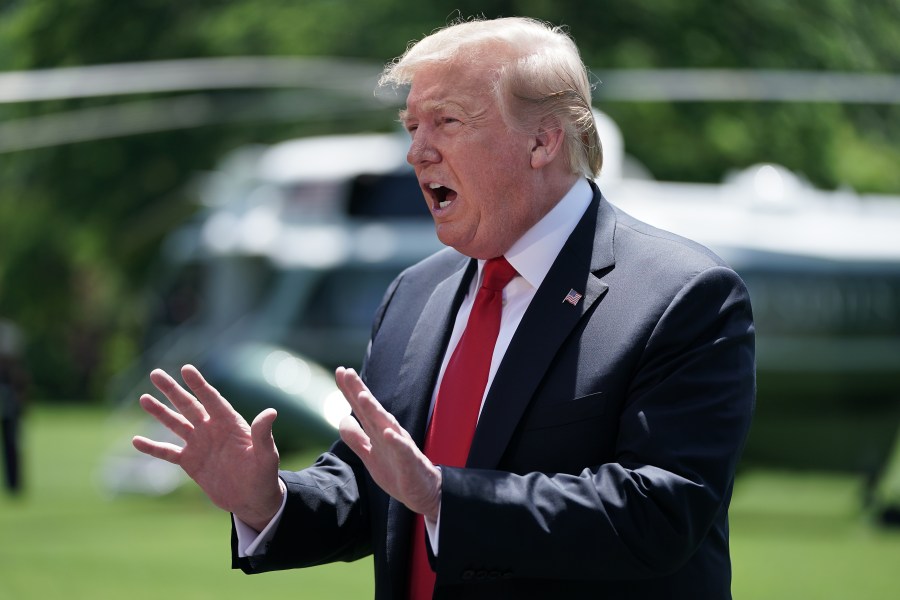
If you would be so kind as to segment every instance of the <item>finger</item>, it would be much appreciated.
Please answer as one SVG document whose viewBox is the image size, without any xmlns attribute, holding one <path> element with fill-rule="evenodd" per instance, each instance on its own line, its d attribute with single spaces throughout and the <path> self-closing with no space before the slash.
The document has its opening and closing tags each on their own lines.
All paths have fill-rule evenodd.
<svg viewBox="0 0 900 600">
<path fill-rule="evenodd" d="M 402 446 L 410 448 L 414 455 L 420 455 L 427 460 L 428 460 L 405 430 L 401 428 L 397 429 L 390 428 L 383 431 L 383 436 L 386 442 L 392 444 L 396 449 Z"/>
<path fill-rule="evenodd" d="M 338 387 L 350 405 L 352 413 L 355 415 L 359 423 L 365 431 L 371 431 L 373 426 L 368 420 L 367 415 L 364 413 L 359 401 L 359 394 L 363 391 L 367 389 L 354 370 L 341 367 L 337 368 L 335 374 L 335 379 Z"/>
<path fill-rule="evenodd" d="M 139 451 L 155 458 L 163 460 L 176 465 L 180 465 L 181 448 L 173 444 L 154 441 L 142 436 L 134 436 L 132 440 L 133 446 Z"/>
<path fill-rule="evenodd" d="M 362 419 L 365 429 L 372 436 L 377 432 L 383 437 L 385 430 L 390 430 L 403 435 L 405 431 L 393 415 L 386 410 L 368 390 L 364 390 L 359 393 L 356 400 L 356 404 L 358 409 L 358 414 Z"/>
<path fill-rule="evenodd" d="M 198 369 L 192 365 L 183 365 L 181 372 L 182 376 L 185 382 L 194 393 L 199 401 L 210 415 L 231 415 L 233 412 L 233 407 L 213 386 L 208 383 Z"/>
<path fill-rule="evenodd" d="M 367 460 L 371 450 L 371 442 L 369 437 L 354 417 L 348 415 L 342 419 L 339 425 L 339 433 L 341 438 L 351 449 L 351 450 L 365 462 Z"/>
<path fill-rule="evenodd" d="M 149 394 L 143 394 L 139 400 L 141 407 L 163 425 L 183 440 L 193 431 L 193 425 L 182 415 L 174 411 Z"/>
<path fill-rule="evenodd" d="M 253 446 L 265 453 L 273 453 L 277 455 L 277 450 L 272 432 L 272 428 L 274 421 L 277 416 L 277 412 L 273 409 L 269 408 L 258 414 L 251 424 L 251 437 Z"/>
<path fill-rule="evenodd" d="M 161 369 L 154 369 L 150 375 L 151 381 L 189 422 L 193 423 L 205 421 L 208 415 L 201 403 L 195 397 L 190 394 L 167 373 Z"/>
<path fill-rule="evenodd" d="M 355 370 L 339 367 L 336 371 L 336 379 L 339 387 L 353 410 L 354 415 L 364 431 L 368 434 L 370 445 L 379 444 L 384 437 L 384 431 L 388 429 L 397 432 L 399 436 L 411 439 L 408 434 L 399 424 L 395 417 L 385 409 L 369 390 Z"/>
<path fill-rule="evenodd" d="M 381 406 L 360 378 L 356 371 L 339 367 L 335 372 L 335 380 L 362 428 L 370 434 L 380 429 L 383 424 L 378 420 L 372 420 L 379 418 L 378 410 Z"/>
<path fill-rule="evenodd" d="M 358 395 L 365 387 L 360 378 L 356 374 L 354 370 L 342 367 L 338 367 L 335 372 L 335 381 L 345 397 L 350 402 L 354 401 Z"/>
<path fill-rule="evenodd" d="M 372 442 L 373 448 L 377 448 L 379 453 L 391 457 L 387 459 L 397 464 L 425 464 L 432 465 L 431 461 L 425 456 L 405 429 L 395 423 L 393 426 L 382 428 L 376 438 Z M 409 469 L 402 467 L 405 473 Z"/>
</svg>

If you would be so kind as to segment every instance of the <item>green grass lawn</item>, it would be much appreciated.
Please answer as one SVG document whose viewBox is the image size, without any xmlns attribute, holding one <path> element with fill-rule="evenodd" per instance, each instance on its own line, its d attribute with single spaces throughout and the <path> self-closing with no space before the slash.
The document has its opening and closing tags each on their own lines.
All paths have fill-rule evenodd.
<svg viewBox="0 0 900 600">
<path fill-rule="evenodd" d="M 861 508 L 862 482 L 859 478 L 822 474 L 756 471 L 742 474 L 737 481 L 731 512 L 732 563 L 734 571 L 733 590 L 735 599 L 858 600 L 892 599 L 900 597 L 900 528 L 887 529 L 877 526 Z"/>
<path fill-rule="evenodd" d="M 296 598 L 320 599 L 371 598 L 372 591 L 371 560 L 249 577 L 230 569 L 228 516 L 209 504 L 192 486 L 160 498 L 134 495 L 109 496 L 98 483 L 102 457 L 112 449 L 123 449 L 136 423 L 124 418 L 110 418 L 102 408 L 36 407 L 29 413 L 26 431 L 27 452 L 26 495 L 16 499 L 0 496 L 0 600 L 128 598 L 132 600 L 189 599 L 243 600 L 289 594 Z M 857 478 L 822 474 L 800 474 L 772 471 L 747 471 L 739 477 L 732 509 L 732 538 L 735 599 L 892 599 L 900 595 L 900 531 L 875 528 L 860 507 L 861 483 Z M 284 456 L 285 467 L 298 468 L 310 460 L 309 456 Z"/>
<path fill-rule="evenodd" d="M 370 559 L 304 570 L 249 576 L 230 568 L 230 516 L 211 505 L 193 485 L 165 497 L 125 496 L 110 497 L 99 485 L 100 460 L 110 449 L 123 450 L 136 426 L 131 420 L 108 417 L 108 410 L 36 407 L 28 415 L 26 434 L 27 451 L 26 495 L 14 500 L 0 496 L 0 600 L 95 600 L 127 598 L 131 600 L 194 599 L 236 600 L 283 597 L 287 591 L 295 598 L 372 598 L 373 590 Z M 310 461 L 310 457 L 285 457 L 286 467 L 300 467 L 294 460 Z"/>
</svg>

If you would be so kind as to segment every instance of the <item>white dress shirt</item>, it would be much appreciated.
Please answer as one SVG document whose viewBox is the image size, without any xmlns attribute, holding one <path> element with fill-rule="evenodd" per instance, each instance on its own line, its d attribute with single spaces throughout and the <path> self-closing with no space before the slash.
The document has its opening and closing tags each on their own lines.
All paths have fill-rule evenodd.
<svg viewBox="0 0 900 600">
<path fill-rule="evenodd" d="M 525 233 L 504 255 L 519 274 L 503 289 L 503 304 L 500 329 L 492 357 L 488 380 L 485 390 L 485 397 L 513 336 L 528 306 L 562 248 L 592 200 L 593 192 L 586 179 L 580 178 L 566 195 L 536 224 Z M 432 408 L 448 362 L 464 330 L 482 279 L 485 260 L 479 260 L 477 275 L 470 284 L 469 290 L 458 312 L 432 397 Z M 237 531 L 239 556 L 249 556 L 264 553 L 266 543 L 274 533 L 286 502 L 285 498 L 279 511 L 263 531 L 258 533 L 238 519 L 234 519 Z M 437 555 L 440 514 L 436 523 L 426 518 L 426 525 L 433 552 Z"/>
</svg>

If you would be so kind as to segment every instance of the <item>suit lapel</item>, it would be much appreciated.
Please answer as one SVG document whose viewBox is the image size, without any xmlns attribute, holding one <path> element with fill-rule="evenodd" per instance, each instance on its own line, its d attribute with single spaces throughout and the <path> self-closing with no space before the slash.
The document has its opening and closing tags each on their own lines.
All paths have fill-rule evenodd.
<svg viewBox="0 0 900 600">
<path fill-rule="evenodd" d="M 432 394 L 445 349 L 449 340 L 456 314 L 477 267 L 474 260 L 465 260 L 461 267 L 436 286 L 420 314 L 406 347 L 398 377 L 397 388 L 390 409 L 392 413 L 413 438 L 418 446 L 423 446 L 428 413 Z"/>
<path fill-rule="evenodd" d="M 445 349 L 452 331 L 455 318 L 476 269 L 476 262 L 470 259 L 462 262 L 461 267 L 436 286 L 421 313 L 409 339 L 398 376 L 397 388 L 390 407 L 392 413 L 413 438 L 419 448 L 423 447 L 431 398 Z M 388 507 L 386 535 L 387 564 L 396 567 L 391 570 L 394 589 L 404 589 L 412 524 L 411 513 L 399 502 L 391 498 Z"/>
<path fill-rule="evenodd" d="M 495 468 L 511 438 L 517 425 L 558 350 L 580 320 L 606 292 L 607 285 L 595 274 L 615 263 L 612 248 L 615 215 L 595 188 L 595 198 L 564 246 L 530 304 L 499 367 L 483 407 L 466 466 L 473 468 Z M 575 305 L 564 300 L 571 290 L 583 296 Z"/>
</svg>

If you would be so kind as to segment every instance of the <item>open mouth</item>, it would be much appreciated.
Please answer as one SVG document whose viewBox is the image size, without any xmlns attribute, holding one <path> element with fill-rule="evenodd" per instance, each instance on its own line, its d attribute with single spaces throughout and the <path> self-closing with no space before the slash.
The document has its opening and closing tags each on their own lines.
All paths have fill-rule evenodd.
<svg viewBox="0 0 900 600">
<path fill-rule="evenodd" d="M 433 208 L 436 210 L 448 208 L 457 196 L 457 192 L 451 189 L 436 183 L 432 183 L 427 186 L 428 193 L 432 200 Z"/>
</svg>

